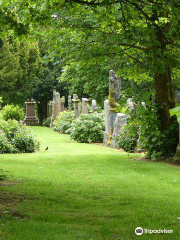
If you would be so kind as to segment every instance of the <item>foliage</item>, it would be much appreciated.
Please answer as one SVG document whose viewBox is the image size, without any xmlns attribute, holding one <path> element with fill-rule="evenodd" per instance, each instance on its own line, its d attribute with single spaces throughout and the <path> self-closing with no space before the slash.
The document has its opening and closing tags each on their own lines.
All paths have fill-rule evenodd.
<svg viewBox="0 0 180 240">
<path fill-rule="evenodd" d="M 37 41 L 30 42 L 26 41 L 19 43 L 13 40 L 9 41 L 6 38 L 0 50 L 0 93 L 5 103 L 23 104 L 27 98 L 31 97 L 31 91 L 37 84 L 40 80 L 40 74 L 42 70 L 42 66 L 39 48 Z"/>
<path fill-rule="evenodd" d="M 176 115 L 179 123 L 180 123 L 180 106 L 177 107 L 170 110 L 170 112 L 171 116 Z"/>
<path fill-rule="evenodd" d="M 2 115 L 4 120 L 6 121 L 10 119 L 14 119 L 18 121 L 23 120 L 24 118 L 24 113 L 23 109 L 18 106 L 14 106 L 13 104 L 11 105 L 6 105 L 2 110 Z"/>
<path fill-rule="evenodd" d="M 15 120 L 9 120 L 7 121 L 0 121 L 0 153 L 29 153 L 34 152 L 39 149 L 39 143 L 31 132 L 22 121 L 19 122 Z"/>
<path fill-rule="evenodd" d="M 137 125 L 133 125 L 133 124 L 129 122 L 128 124 L 124 126 L 120 129 L 119 130 L 117 135 L 113 136 L 117 143 L 118 148 L 121 148 L 128 152 L 134 152 L 136 145 L 137 147 L 137 142 L 139 135 L 139 127 L 138 129 Z"/>
<path fill-rule="evenodd" d="M 71 130 L 69 129 L 71 129 L 71 125 L 74 119 L 74 113 L 73 111 L 69 112 L 67 111 L 63 111 L 65 112 L 60 112 L 60 113 L 57 118 L 54 122 L 53 124 L 53 128 L 54 130 L 59 132 L 61 133 L 70 134 Z"/>
<path fill-rule="evenodd" d="M 71 138 L 79 142 L 90 143 L 94 142 L 95 143 L 99 143 L 103 142 L 104 130 L 105 126 L 104 125 L 104 118 L 102 114 L 86 114 L 88 115 L 81 114 L 79 118 L 75 119 L 72 124 L 71 133 Z"/>
<path fill-rule="evenodd" d="M 1 105 L 3 102 L 2 97 L 0 97 L 0 108 L 1 110 Z"/>
<path fill-rule="evenodd" d="M 43 122 L 43 126 L 48 127 L 50 127 L 51 122 L 51 118 L 49 117 L 50 118 L 46 118 Z"/>
<path fill-rule="evenodd" d="M 145 108 L 141 105 L 138 106 L 134 111 L 132 117 L 132 121 L 136 123 L 139 126 L 140 130 L 140 141 L 145 149 L 147 150 L 147 155 L 153 160 L 160 159 L 169 158 L 173 156 L 178 142 L 178 125 L 176 121 L 172 121 L 171 125 L 170 125 L 169 129 L 164 130 L 160 128 L 160 124 L 159 120 L 157 116 L 158 115 L 156 106 L 152 104 L 150 108 L 150 106 Z"/>
</svg>

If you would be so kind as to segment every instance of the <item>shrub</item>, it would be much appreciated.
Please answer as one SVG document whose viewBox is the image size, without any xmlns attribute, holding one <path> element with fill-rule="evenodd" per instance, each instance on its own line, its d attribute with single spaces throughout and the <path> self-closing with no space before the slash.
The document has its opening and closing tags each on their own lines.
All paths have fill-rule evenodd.
<svg viewBox="0 0 180 240">
<path fill-rule="evenodd" d="M 24 113 L 23 109 L 18 106 L 10 105 L 6 105 L 2 110 L 2 115 L 4 120 L 6 121 L 10 119 L 14 119 L 18 121 L 23 120 L 24 118 Z"/>
<path fill-rule="evenodd" d="M 117 142 L 118 149 L 119 148 L 121 148 L 128 152 L 134 152 L 134 148 L 137 146 L 137 142 L 139 135 L 138 133 L 139 131 L 138 127 L 135 125 L 128 123 L 128 124 L 122 127 L 122 129 L 120 129 L 118 134 L 115 136 L 114 136 Z"/>
<path fill-rule="evenodd" d="M 94 142 L 96 143 L 103 142 L 104 130 L 105 130 L 104 121 L 104 116 L 101 114 L 89 114 L 87 115 L 81 114 L 79 118 L 75 119 L 72 124 L 71 133 L 71 138 L 79 142 L 88 143 Z"/>
<path fill-rule="evenodd" d="M 0 121 L 0 153 L 27 153 L 34 152 L 39 149 L 39 143 L 31 132 L 22 121 L 20 122 L 15 121 L 17 120 L 10 120 L 6 121 Z"/>
<path fill-rule="evenodd" d="M 49 117 L 50 118 L 46 118 L 43 122 L 43 126 L 48 127 L 50 127 L 51 122 L 51 118 Z"/>
<path fill-rule="evenodd" d="M 60 113 L 57 118 L 53 125 L 54 125 L 53 129 L 56 131 L 60 132 L 61 133 L 70 134 L 70 131 L 71 125 L 74 119 L 74 112 L 69 112 L 63 111 L 65 112 L 60 112 Z"/>
</svg>

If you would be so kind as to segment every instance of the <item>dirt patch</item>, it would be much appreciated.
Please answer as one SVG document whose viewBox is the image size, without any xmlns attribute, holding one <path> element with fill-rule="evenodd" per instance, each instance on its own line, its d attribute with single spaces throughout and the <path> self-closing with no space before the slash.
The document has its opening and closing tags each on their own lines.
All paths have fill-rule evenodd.
<svg viewBox="0 0 180 240">
<path fill-rule="evenodd" d="M 18 181 L 14 182 L 10 181 L 0 181 L 0 187 L 5 186 L 13 186 L 19 183 Z"/>
</svg>

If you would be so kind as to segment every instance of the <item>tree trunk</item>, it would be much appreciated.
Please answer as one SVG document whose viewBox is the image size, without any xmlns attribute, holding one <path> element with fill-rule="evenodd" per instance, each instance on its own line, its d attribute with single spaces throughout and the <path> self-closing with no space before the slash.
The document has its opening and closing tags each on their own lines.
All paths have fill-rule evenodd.
<svg viewBox="0 0 180 240">
<path fill-rule="evenodd" d="M 155 82 L 156 98 L 156 102 L 158 109 L 158 116 L 161 123 L 162 130 L 166 130 L 170 126 L 171 122 L 170 112 L 169 111 L 170 109 L 175 107 L 175 103 L 174 98 L 172 81 L 171 74 L 171 70 L 170 66 L 166 66 L 165 69 L 166 70 L 162 73 L 158 72 L 155 72 Z"/>
</svg>

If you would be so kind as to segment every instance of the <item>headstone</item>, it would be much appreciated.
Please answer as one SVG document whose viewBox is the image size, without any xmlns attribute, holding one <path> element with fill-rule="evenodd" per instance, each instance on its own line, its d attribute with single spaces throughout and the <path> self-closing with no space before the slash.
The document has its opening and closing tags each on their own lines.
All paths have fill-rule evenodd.
<svg viewBox="0 0 180 240">
<path fill-rule="evenodd" d="M 55 105 L 55 119 L 56 119 L 60 112 L 61 104 L 60 94 L 57 92 L 56 91 Z"/>
<path fill-rule="evenodd" d="M 85 98 L 82 98 L 82 113 L 84 114 L 88 114 L 88 105 L 89 99 Z"/>
<path fill-rule="evenodd" d="M 115 118 L 116 120 L 116 113 L 115 109 L 118 104 L 117 102 L 120 98 L 120 90 L 121 78 L 116 76 L 115 71 L 111 70 L 110 69 L 109 76 L 109 97 L 110 113 L 110 130 L 111 134 L 113 133 Z"/>
<path fill-rule="evenodd" d="M 26 101 L 26 112 L 25 121 L 27 125 L 38 125 L 39 121 L 38 123 L 38 118 L 36 117 L 35 108 L 35 102 L 32 98 L 31 100 Z"/>
<path fill-rule="evenodd" d="M 110 107 L 107 99 L 106 101 L 105 99 L 104 103 L 105 119 L 105 129 L 104 138 L 103 142 L 105 146 L 109 145 L 110 143 L 109 139 L 110 137 Z"/>
<path fill-rule="evenodd" d="M 117 143 L 116 136 L 121 133 L 122 127 L 126 125 L 127 125 L 127 120 L 128 116 L 125 114 L 121 113 L 117 113 L 114 125 L 113 134 L 112 133 L 111 147 L 117 147 Z"/>
<path fill-rule="evenodd" d="M 49 112 L 48 110 L 49 114 L 50 119 L 51 118 L 53 113 L 53 103 L 54 102 L 50 101 L 49 106 Z"/>
<path fill-rule="evenodd" d="M 61 104 L 60 108 L 60 112 L 66 111 L 65 110 L 65 98 L 64 95 L 61 99 L 60 105 Z"/>
<path fill-rule="evenodd" d="M 98 110 L 98 109 L 97 105 L 96 100 L 92 100 L 92 111 L 94 112 Z"/>
<path fill-rule="evenodd" d="M 126 104 L 129 110 L 132 111 L 134 109 L 135 105 L 135 103 L 131 100 L 134 98 L 128 98 L 127 100 L 127 104 Z"/>
<path fill-rule="evenodd" d="M 72 100 L 70 95 L 68 95 L 68 109 L 70 113 L 72 109 L 71 103 L 72 105 Z"/>
<path fill-rule="evenodd" d="M 78 118 L 80 114 L 79 113 L 79 103 L 80 101 L 77 95 L 78 94 L 73 94 L 73 99 L 72 100 L 74 104 L 74 106 L 75 118 Z"/>
<path fill-rule="evenodd" d="M 56 93 L 56 90 L 53 90 L 53 97 L 52 108 L 52 112 L 51 125 L 52 128 L 53 124 L 53 123 L 56 119 L 60 112 L 60 104 L 61 106 L 60 99 L 60 95 L 57 91 Z"/>
</svg>

